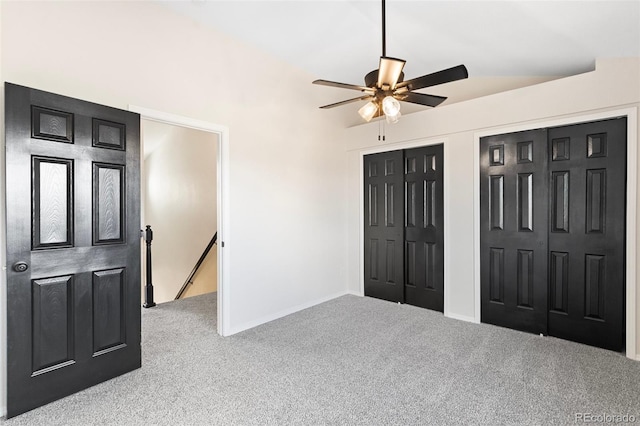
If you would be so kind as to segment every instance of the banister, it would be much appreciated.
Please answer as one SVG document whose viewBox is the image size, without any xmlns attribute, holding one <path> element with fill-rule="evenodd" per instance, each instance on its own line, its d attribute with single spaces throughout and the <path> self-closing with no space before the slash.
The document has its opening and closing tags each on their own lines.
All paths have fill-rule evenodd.
<svg viewBox="0 0 640 426">
<path fill-rule="evenodd" d="M 146 273 L 145 302 L 143 305 L 144 308 L 150 308 L 156 306 L 156 304 L 153 299 L 152 271 L 152 262 L 151 245 L 153 238 L 153 232 L 150 225 L 146 225 L 146 230 L 141 230 L 141 235 L 144 240 L 146 244 Z"/>
<path fill-rule="evenodd" d="M 197 262 L 183 285 L 177 294 L 174 300 L 178 300 L 184 293 L 189 285 L 192 284 L 193 278 L 204 261 L 213 246 L 217 241 L 217 232 L 216 232 Z"/>
</svg>

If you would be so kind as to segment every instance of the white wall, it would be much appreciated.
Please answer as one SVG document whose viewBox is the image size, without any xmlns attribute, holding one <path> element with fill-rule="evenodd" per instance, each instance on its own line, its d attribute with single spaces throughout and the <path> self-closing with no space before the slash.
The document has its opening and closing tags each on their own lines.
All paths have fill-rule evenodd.
<svg viewBox="0 0 640 426">
<path fill-rule="evenodd" d="M 445 179 L 449 189 L 445 197 L 445 207 L 449 213 L 445 218 L 445 232 L 449 232 L 449 238 L 445 241 L 446 249 L 445 277 L 447 285 L 446 311 L 453 317 L 473 320 L 476 316 L 474 277 L 474 157 L 476 132 L 504 133 L 506 128 L 516 126 L 536 127 L 537 123 L 546 123 L 551 119 L 566 118 L 638 105 L 640 101 L 640 58 L 599 60 L 595 71 L 583 74 L 413 114 L 402 117 L 398 125 L 386 127 L 386 143 L 377 142 L 378 123 L 353 127 L 345 131 L 344 142 L 347 147 L 349 200 L 348 227 L 349 232 L 348 251 L 349 265 L 348 276 L 349 290 L 355 292 L 361 292 L 360 244 L 362 239 L 360 227 L 361 154 L 374 150 L 390 150 L 405 146 L 441 142 L 445 144 Z M 640 342 L 640 324 L 636 325 L 637 342 Z M 640 308 L 640 291 L 636 291 L 638 298 L 636 306 Z M 628 140 L 632 145 L 638 141 Z M 636 279 L 635 287 L 640 287 Z"/>
<path fill-rule="evenodd" d="M 144 225 L 151 225 L 154 232 L 154 239 L 152 243 L 152 269 L 155 303 L 161 303 L 173 300 L 217 229 L 216 193 L 217 134 L 143 120 L 142 121 L 142 133 L 145 147 L 154 143 L 155 149 L 144 159 L 144 184 L 145 188 Z"/>
<path fill-rule="evenodd" d="M 214 245 L 207 256 L 204 260 L 199 269 L 192 280 L 192 284 L 188 286 L 182 297 L 186 298 L 209 293 L 216 292 L 217 290 L 217 276 L 218 272 L 217 257 L 217 245 Z"/>
<path fill-rule="evenodd" d="M 229 127 L 228 212 L 224 225 L 230 228 L 224 250 L 229 262 L 229 331 L 234 332 L 343 293 L 346 288 L 346 163 L 339 133 L 341 112 L 323 112 L 316 107 L 333 101 L 322 89 L 311 85 L 315 77 L 149 2 L 2 2 L 0 69 L 4 80 L 124 109 L 133 104 Z M 0 367 L 0 382 L 5 383 L 5 365 Z M 6 347 L 4 335 L 0 347 Z M 3 280 L 2 295 L 7 287 Z"/>
</svg>

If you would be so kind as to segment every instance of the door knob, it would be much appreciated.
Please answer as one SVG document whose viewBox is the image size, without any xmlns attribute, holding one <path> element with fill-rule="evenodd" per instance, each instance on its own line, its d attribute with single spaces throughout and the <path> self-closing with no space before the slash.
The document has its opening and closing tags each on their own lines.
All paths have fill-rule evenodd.
<svg viewBox="0 0 640 426">
<path fill-rule="evenodd" d="M 16 262 L 13 266 L 13 270 L 17 272 L 25 272 L 29 267 L 27 263 L 22 261 L 18 262 Z"/>
</svg>

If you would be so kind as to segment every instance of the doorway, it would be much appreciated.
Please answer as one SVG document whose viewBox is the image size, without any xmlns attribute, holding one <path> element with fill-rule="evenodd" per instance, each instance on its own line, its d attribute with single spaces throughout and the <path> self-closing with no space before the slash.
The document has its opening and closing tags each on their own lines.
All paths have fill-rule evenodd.
<svg viewBox="0 0 640 426">
<path fill-rule="evenodd" d="M 154 303 L 162 303 L 183 298 L 217 291 L 217 245 L 211 243 L 217 235 L 216 204 L 216 175 L 218 136 L 214 133 L 142 119 L 141 128 L 143 157 L 141 178 L 143 199 L 142 206 L 143 225 L 150 225 L 153 231 L 152 258 Z"/>
<path fill-rule="evenodd" d="M 216 188 L 217 244 L 218 244 L 217 257 L 217 333 L 223 336 L 230 335 L 229 326 L 230 308 L 228 288 L 230 284 L 229 273 L 229 255 L 224 250 L 225 240 L 229 235 L 229 224 L 225 219 L 228 215 L 229 198 L 228 157 L 229 131 L 226 126 L 194 119 L 187 117 L 168 113 L 137 106 L 130 106 L 128 110 L 140 113 L 141 119 L 213 133 L 217 136 L 216 179 Z"/>
</svg>

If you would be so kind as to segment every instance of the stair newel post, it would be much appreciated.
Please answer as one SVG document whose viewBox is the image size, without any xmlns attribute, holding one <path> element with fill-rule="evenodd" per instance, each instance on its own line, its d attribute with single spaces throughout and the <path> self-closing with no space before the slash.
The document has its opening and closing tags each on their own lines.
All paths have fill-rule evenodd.
<svg viewBox="0 0 640 426">
<path fill-rule="evenodd" d="M 146 281 L 145 302 L 143 305 L 144 308 L 148 308 L 156 306 L 153 297 L 152 270 L 152 259 L 151 246 L 153 238 L 153 232 L 150 225 L 147 225 L 145 231 L 143 231 L 144 238 L 146 245 Z"/>
</svg>

